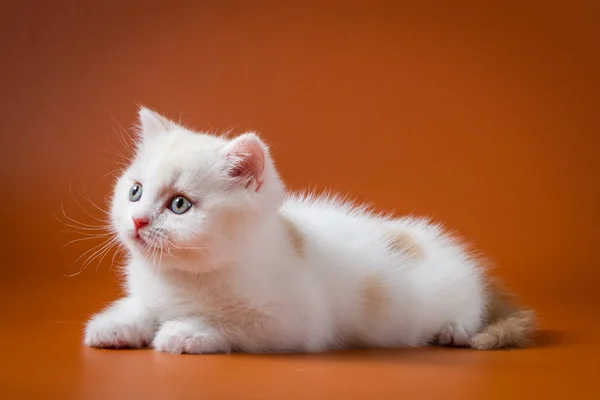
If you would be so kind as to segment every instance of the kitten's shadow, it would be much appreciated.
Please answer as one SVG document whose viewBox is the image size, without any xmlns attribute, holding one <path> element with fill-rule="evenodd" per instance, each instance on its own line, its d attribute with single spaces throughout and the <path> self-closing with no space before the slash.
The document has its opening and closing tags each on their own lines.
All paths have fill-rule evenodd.
<svg viewBox="0 0 600 400">
<path fill-rule="evenodd" d="M 398 360 L 429 363 L 454 363 L 457 359 L 451 355 L 454 354 L 464 356 L 466 352 L 472 352 L 481 355 L 485 354 L 491 356 L 497 352 L 513 352 L 528 351 L 534 349 L 538 349 L 551 348 L 565 345 L 573 342 L 574 339 L 568 332 L 552 330 L 542 330 L 536 336 L 534 344 L 528 348 L 504 349 L 486 351 L 482 351 L 465 348 L 459 348 L 432 346 L 417 348 L 393 349 L 355 349 L 331 351 L 326 353 L 307 354 L 303 353 L 293 353 L 263 354 L 259 357 L 270 358 L 291 358 L 329 361 L 340 361 L 349 362 L 356 361 L 363 362 L 367 361 L 376 362 L 398 362 Z"/>
<path fill-rule="evenodd" d="M 564 331 L 552 330 L 540 330 L 537 334 L 534 340 L 535 342 L 532 348 L 547 348 L 561 346 L 574 342 L 574 338 L 568 333 Z"/>
</svg>

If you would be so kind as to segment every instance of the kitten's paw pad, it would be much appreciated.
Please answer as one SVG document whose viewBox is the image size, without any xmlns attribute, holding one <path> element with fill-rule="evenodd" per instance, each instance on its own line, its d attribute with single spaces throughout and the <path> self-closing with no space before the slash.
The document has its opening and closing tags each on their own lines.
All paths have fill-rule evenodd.
<svg viewBox="0 0 600 400">
<path fill-rule="evenodd" d="M 150 342 L 152 338 L 152 331 L 141 326 L 103 320 L 96 320 L 92 319 L 86 326 L 84 338 L 84 343 L 86 346 L 100 348 L 139 348 L 147 346 Z"/>
<path fill-rule="evenodd" d="M 176 354 L 201 354 L 230 352 L 230 347 L 225 338 L 215 331 L 211 329 L 197 330 L 182 323 L 175 321 L 165 323 L 165 324 L 159 331 L 154 339 L 153 346 L 158 351 Z"/>
<path fill-rule="evenodd" d="M 459 347 L 466 346 L 469 338 L 467 333 L 464 327 L 461 323 L 450 323 L 442 327 L 438 335 L 438 344 L 444 346 L 455 346 Z"/>
</svg>

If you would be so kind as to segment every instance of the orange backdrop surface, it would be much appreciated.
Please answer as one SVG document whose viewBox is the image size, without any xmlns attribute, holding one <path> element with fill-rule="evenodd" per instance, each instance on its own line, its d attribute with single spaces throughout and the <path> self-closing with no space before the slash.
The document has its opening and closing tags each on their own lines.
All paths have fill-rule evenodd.
<svg viewBox="0 0 600 400">
<path fill-rule="evenodd" d="M 270 2 L 113 2 L 68 0 L 5 2 L 0 18 L 1 36 L 0 148 L 2 264 L 2 345 L 12 356 L 11 367 L 4 365 L 4 384 L 14 392 L 32 390 L 26 383 L 33 375 L 40 393 L 53 393 L 61 385 L 64 396 L 87 396 L 101 389 L 103 380 L 86 377 L 107 373 L 114 364 L 80 345 L 81 322 L 120 293 L 110 255 L 72 278 L 82 265 L 79 255 L 98 242 L 82 241 L 60 248 L 77 237 L 53 218 L 63 205 L 69 216 L 92 225 L 103 214 L 77 191 L 105 208 L 120 151 L 119 130 L 135 124 L 137 104 L 146 105 L 202 131 L 258 131 L 272 147 L 279 170 L 291 189 L 331 189 L 371 203 L 382 210 L 431 216 L 472 242 L 498 265 L 495 271 L 529 303 L 539 309 L 544 325 L 562 329 L 571 324 L 558 315 L 573 315 L 574 309 L 597 313 L 600 270 L 597 228 L 600 224 L 600 138 L 598 118 L 600 83 L 599 7 L 597 2 Z M 17 348 L 45 354 L 38 362 L 12 351 Z M 50 374 L 52 360 L 65 360 L 60 378 Z M 89 356 L 108 370 L 85 369 Z M 343 392 L 322 392 L 330 398 Z"/>
</svg>

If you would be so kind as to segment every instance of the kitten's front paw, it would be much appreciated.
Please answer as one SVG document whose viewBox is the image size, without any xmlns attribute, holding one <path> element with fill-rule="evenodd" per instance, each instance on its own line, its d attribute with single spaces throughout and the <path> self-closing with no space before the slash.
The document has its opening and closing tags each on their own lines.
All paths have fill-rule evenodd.
<svg viewBox="0 0 600 400">
<path fill-rule="evenodd" d="M 152 341 L 153 331 L 150 327 L 133 324 L 127 324 L 120 321 L 113 321 L 102 318 L 94 318 L 88 322 L 85 330 L 84 343 L 86 346 L 100 348 L 138 348 L 147 346 Z"/>
<path fill-rule="evenodd" d="M 462 347 L 466 345 L 469 338 L 463 324 L 458 322 L 454 322 L 448 324 L 443 327 L 438 335 L 438 344 L 442 346 L 451 346 Z"/>
<path fill-rule="evenodd" d="M 213 329 L 209 328 L 198 329 L 196 325 L 187 321 L 167 321 L 161 328 L 157 334 L 153 342 L 153 346 L 157 351 L 179 354 L 183 353 L 192 354 L 225 353 L 232 351 L 226 339 L 220 333 Z"/>
</svg>

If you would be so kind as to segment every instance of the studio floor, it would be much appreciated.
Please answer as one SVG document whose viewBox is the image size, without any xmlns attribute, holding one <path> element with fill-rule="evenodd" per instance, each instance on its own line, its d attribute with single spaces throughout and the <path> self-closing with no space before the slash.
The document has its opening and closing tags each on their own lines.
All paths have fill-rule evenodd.
<svg viewBox="0 0 600 400">
<path fill-rule="evenodd" d="M 0 391 L 4 399 L 204 399 L 393 399 L 397 398 L 492 399 L 538 398 L 549 399 L 598 399 L 600 395 L 598 378 L 600 349 L 597 339 L 599 324 L 597 304 L 579 292 L 568 296 L 558 293 L 544 293 L 528 296 L 529 303 L 537 308 L 542 320 L 542 332 L 535 348 L 523 350 L 480 352 L 462 349 L 436 348 L 339 352 L 320 355 L 211 355 L 201 356 L 160 354 L 151 350 L 100 350 L 85 348 L 81 343 L 83 320 L 118 292 L 115 284 L 113 294 L 96 286 L 107 279 L 104 273 L 90 273 L 79 277 L 16 283 L 3 289 L 2 314 L 8 316 L 0 333 L 2 372 L 0 376 Z"/>
</svg>

